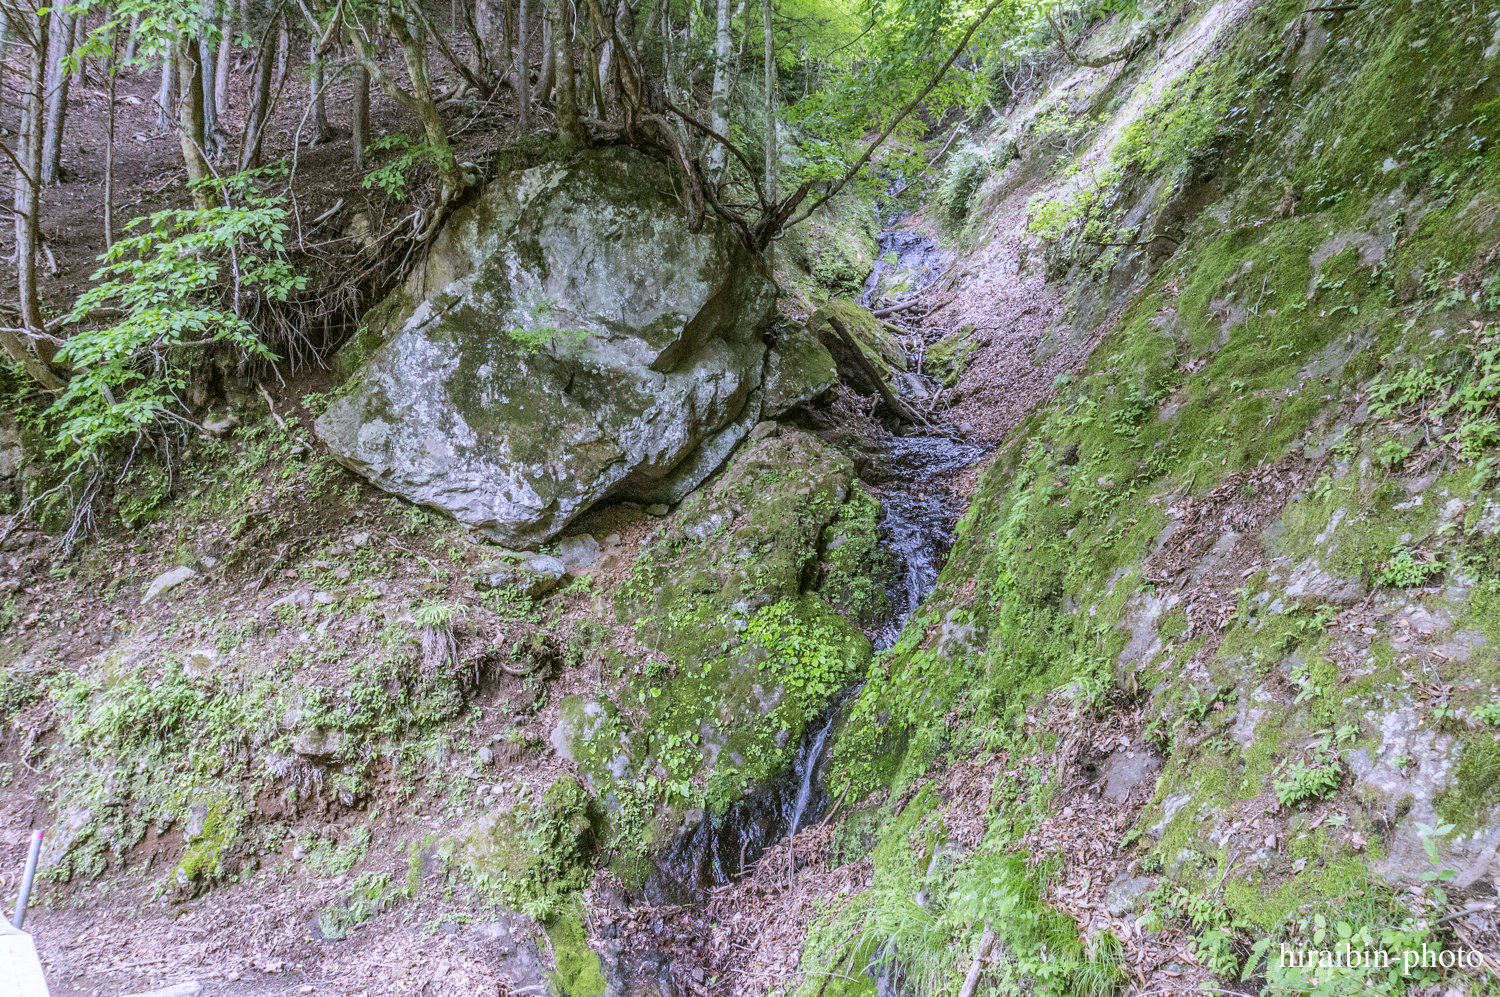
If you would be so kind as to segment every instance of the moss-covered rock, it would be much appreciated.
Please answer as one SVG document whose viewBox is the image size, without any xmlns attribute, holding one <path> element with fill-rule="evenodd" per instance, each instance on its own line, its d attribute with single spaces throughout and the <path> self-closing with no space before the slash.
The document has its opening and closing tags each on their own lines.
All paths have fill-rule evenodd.
<svg viewBox="0 0 1500 997">
<path fill-rule="evenodd" d="M 665 661 L 648 669 L 628 706 L 649 712 L 637 780 L 654 773 L 677 807 L 704 799 L 718 806 L 738 797 L 743 788 L 778 771 L 788 761 L 805 725 L 870 657 L 870 641 L 816 592 L 827 530 L 846 512 L 850 522 L 869 518 L 868 495 L 852 493 L 853 467 L 850 458 L 805 432 L 785 428 L 739 453 L 714 485 L 690 497 L 649 541 L 615 604 L 620 618 L 637 625 L 637 643 L 659 650 Z"/>
<path fill-rule="evenodd" d="M 786 322 L 780 329 L 768 355 L 763 389 L 762 418 L 775 419 L 794 406 L 822 394 L 838 381 L 838 369 L 830 352 L 815 335 L 800 323 Z"/>
<path fill-rule="evenodd" d="M 385 489 L 445 511 L 503 544 L 533 547 L 554 535 L 593 502 L 610 493 L 647 502 L 674 502 L 709 475 L 758 419 L 765 347 L 760 335 L 771 316 L 774 289 L 761 260 L 743 248 L 727 228 L 713 219 L 692 233 L 662 165 L 621 146 L 503 175 L 451 218 L 422 271 L 371 316 L 353 348 L 362 352 L 402 315 L 400 331 L 386 337 L 317 423 L 318 433 L 341 462 Z"/>
<path fill-rule="evenodd" d="M 883 379 L 890 382 L 896 373 L 908 370 L 908 358 L 903 347 L 887 329 L 869 310 L 849 300 L 840 299 L 827 302 L 807 321 L 807 329 L 815 335 L 835 360 L 840 379 L 863 395 L 878 394 L 878 388 L 869 378 L 842 338 L 834 330 L 829 321 L 830 316 L 837 318 Z"/>
<path fill-rule="evenodd" d="M 973 350 L 981 344 L 974 324 L 967 324 L 942 337 L 928 349 L 924 362 L 925 372 L 940 379 L 947 388 L 956 386 Z"/>
</svg>

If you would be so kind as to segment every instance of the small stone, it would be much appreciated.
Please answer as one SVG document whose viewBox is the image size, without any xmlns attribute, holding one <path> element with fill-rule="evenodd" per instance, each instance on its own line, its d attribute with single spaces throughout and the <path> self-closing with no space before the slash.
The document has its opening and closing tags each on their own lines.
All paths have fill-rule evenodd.
<svg viewBox="0 0 1500 997">
<path fill-rule="evenodd" d="M 207 555 L 200 556 L 200 564 L 207 569 L 211 569 L 217 566 L 220 559 Z"/>
<path fill-rule="evenodd" d="M 1074 812 L 1071 807 L 1065 807 L 1062 811 L 1061 816 L 1066 817 L 1072 817 Z"/>
<path fill-rule="evenodd" d="M 751 430 L 749 435 L 749 439 L 751 443 L 757 442 L 763 439 L 774 436 L 779 432 L 780 427 L 779 423 L 770 420 L 757 423 Z"/>
<path fill-rule="evenodd" d="M 1275 849 L 1276 845 L 1276 835 L 1272 834 L 1266 836 L 1264 843 L 1265 848 Z"/>
<path fill-rule="evenodd" d="M 367 545 L 370 541 L 370 534 L 367 532 L 359 532 L 350 536 L 347 541 L 348 545 L 352 548 L 359 548 Z"/>
<path fill-rule="evenodd" d="M 494 752 L 490 747 L 484 746 L 479 749 L 477 753 L 477 759 L 483 765 L 488 766 L 492 764 L 494 760 Z"/>
<path fill-rule="evenodd" d="M 670 511 L 669 507 L 665 504 L 661 503 L 657 503 L 646 507 L 646 512 L 650 515 L 658 518 L 665 517 Z"/>
<path fill-rule="evenodd" d="M 168 571 L 160 575 L 151 582 L 142 599 L 142 605 L 148 604 L 158 595 L 196 576 L 196 572 L 190 567 L 182 566 Z"/>
<path fill-rule="evenodd" d="M 582 534 L 564 539 L 559 543 L 558 557 L 569 575 L 577 575 L 597 563 L 602 555 L 602 547 L 592 535 Z"/>
<path fill-rule="evenodd" d="M 604 538 L 603 543 L 606 548 L 611 548 L 619 546 L 622 541 L 621 535 L 617 532 L 608 535 Z"/>
<path fill-rule="evenodd" d="M 332 595 L 323 591 L 313 592 L 312 599 L 313 602 L 320 605 L 330 605 L 335 601 Z"/>
<path fill-rule="evenodd" d="M 310 985 L 305 985 L 299 988 L 299 993 L 304 994 L 309 994 L 314 992 L 314 987 Z"/>
</svg>

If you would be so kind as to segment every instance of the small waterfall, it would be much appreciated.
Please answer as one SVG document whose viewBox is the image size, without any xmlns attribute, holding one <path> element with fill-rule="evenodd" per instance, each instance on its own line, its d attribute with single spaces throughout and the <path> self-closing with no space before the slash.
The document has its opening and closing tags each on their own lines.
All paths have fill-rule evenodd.
<svg viewBox="0 0 1500 997">
<path fill-rule="evenodd" d="M 814 791 L 814 779 L 818 764 L 822 757 L 826 742 L 835 724 L 836 711 L 830 710 L 824 722 L 810 745 L 804 744 L 794 764 L 794 772 L 799 778 L 799 786 L 790 815 L 787 834 L 793 837 L 801 827 L 801 820 L 806 813 Z"/>
<path fill-rule="evenodd" d="M 834 699 L 821 716 L 806 726 L 790 769 L 754 795 L 737 802 L 721 815 L 706 814 L 695 826 L 682 832 L 656 859 L 656 869 L 645 885 L 646 898 L 654 904 L 688 904 L 700 901 L 706 891 L 730 881 L 752 866 L 769 846 L 820 819 L 829 803 L 821 787 L 820 771 L 845 701 L 858 690 L 853 686 Z M 984 456 L 983 448 L 943 435 L 893 436 L 878 459 L 873 487 L 881 500 L 882 516 L 879 527 L 883 544 L 895 555 L 899 565 L 890 589 L 892 612 L 874 637 L 877 650 L 892 646 L 909 616 L 916 611 L 935 586 L 951 543 L 950 526 L 961 510 L 942 480 Z M 877 306 L 890 277 L 909 289 L 925 288 L 936 281 L 949 258 L 931 238 L 908 230 L 890 229 L 879 236 L 881 255 L 859 301 Z M 903 376 L 903 381 L 935 395 L 938 384 L 916 373 Z M 914 333 L 907 349 L 922 350 L 920 336 Z"/>
</svg>

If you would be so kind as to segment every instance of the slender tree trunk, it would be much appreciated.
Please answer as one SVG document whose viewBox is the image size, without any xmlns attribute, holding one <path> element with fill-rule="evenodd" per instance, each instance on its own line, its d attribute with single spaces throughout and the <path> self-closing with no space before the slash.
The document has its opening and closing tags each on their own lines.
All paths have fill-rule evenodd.
<svg viewBox="0 0 1500 997">
<path fill-rule="evenodd" d="M 366 148 L 369 143 L 369 73 L 363 65 L 354 67 L 353 92 L 353 107 L 351 115 L 353 156 L 356 169 L 363 170 L 366 164 Z"/>
<path fill-rule="evenodd" d="M 325 61 L 316 54 L 318 39 L 314 38 L 312 42 L 313 51 L 310 57 L 309 99 L 311 104 L 312 134 L 307 144 L 315 146 L 328 142 L 334 134 L 327 118 L 325 93 Z"/>
<path fill-rule="evenodd" d="M 250 106 L 247 113 L 241 144 L 239 167 L 242 171 L 260 166 L 260 153 L 269 106 L 272 79 L 278 59 L 278 40 L 283 32 L 279 30 L 273 31 L 268 28 L 264 35 L 252 69 L 253 81 Z"/>
<path fill-rule="evenodd" d="M 285 84 L 289 71 L 290 33 L 284 16 L 278 19 L 275 72 L 275 82 L 278 89 Z"/>
<path fill-rule="evenodd" d="M 55 9 L 52 14 L 54 31 L 51 40 L 46 78 L 48 90 L 42 154 L 41 183 L 45 186 L 58 182 L 60 171 L 61 148 L 67 108 L 71 74 L 65 71 L 63 61 L 71 53 L 77 18 L 64 7 L 60 12 Z"/>
<path fill-rule="evenodd" d="M 102 210 L 105 249 L 109 248 L 114 243 L 113 207 L 114 149 L 116 123 L 116 108 L 115 104 L 117 75 L 116 52 L 116 28 L 110 33 L 110 49 L 106 64 L 108 109 Z"/>
<path fill-rule="evenodd" d="M 209 158 L 216 158 L 218 146 L 218 119 L 217 112 L 215 46 L 211 45 L 207 33 L 199 38 L 198 50 L 201 63 L 199 74 L 204 123 L 202 147 Z"/>
<path fill-rule="evenodd" d="M 518 0 L 517 29 L 516 33 L 517 41 L 514 55 L 515 83 L 518 106 L 519 126 L 523 132 L 530 130 L 530 64 L 529 51 L 530 17 L 529 0 Z"/>
<path fill-rule="evenodd" d="M 197 209 L 206 210 L 214 206 L 215 198 L 209 184 L 212 174 L 204 153 L 204 115 L 203 68 L 200 57 L 200 42 L 196 36 L 184 35 L 177 42 L 177 61 L 179 69 L 179 89 L 180 95 L 178 121 L 179 140 L 192 189 L 194 204 Z"/>
<path fill-rule="evenodd" d="M 139 12 L 132 15 L 129 28 L 129 33 L 124 52 L 120 61 L 127 64 L 135 60 L 138 41 Z"/>
<path fill-rule="evenodd" d="M 776 82 L 772 0 L 761 0 L 763 19 L 764 47 L 765 125 L 765 193 L 768 203 L 775 203 L 775 184 L 777 153 Z"/>
<path fill-rule="evenodd" d="M 20 169 L 16 170 L 14 193 L 14 217 L 16 229 L 20 326 L 25 329 L 39 331 L 44 327 L 36 281 L 36 260 L 39 242 L 39 170 L 41 162 L 47 67 L 48 18 L 36 17 L 30 26 L 31 42 L 28 61 L 27 88 L 23 100 L 17 150 Z M 63 388 L 63 380 L 13 332 L 0 330 L 0 343 L 13 360 L 20 364 L 34 380 L 51 389 Z"/>
<path fill-rule="evenodd" d="M 411 86 L 410 94 L 403 96 L 422 123 L 427 143 L 437 151 L 437 164 L 440 180 L 438 203 L 440 207 L 449 204 L 462 192 L 464 186 L 463 175 L 455 156 L 437 105 L 432 95 L 427 54 L 427 40 L 422 24 L 416 20 L 409 22 L 393 12 L 389 24 L 400 45 Z M 361 60 L 372 71 L 379 67 L 372 53 L 362 49 Z M 394 84 L 382 79 L 394 98 L 398 94 Z"/>
<path fill-rule="evenodd" d="M 217 115 L 221 117 L 227 114 L 229 110 L 228 93 L 230 65 L 233 54 L 232 44 L 234 31 L 233 18 L 229 7 L 227 4 L 221 15 L 220 27 L 221 35 L 218 51 L 214 89 L 215 95 L 215 108 Z"/>
<path fill-rule="evenodd" d="M 733 48 L 730 27 L 730 0 L 717 0 L 716 9 L 717 18 L 716 29 L 715 60 L 710 106 L 711 110 L 711 125 L 721 136 L 729 133 L 728 111 L 731 59 Z M 711 142 L 708 156 L 708 167 L 716 175 L 723 170 L 726 160 L 727 150 L 719 142 Z"/>
<path fill-rule="evenodd" d="M 175 118 L 176 72 L 175 67 L 176 47 L 175 45 L 163 55 L 161 79 L 155 100 L 158 109 L 157 124 L 158 131 L 165 132 L 172 130 Z"/>
<path fill-rule="evenodd" d="M 80 89 L 88 85 L 88 77 L 87 73 L 88 59 L 84 57 L 79 57 L 73 71 L 73 87 Z M 88 22 L 87 15 L 78 15 L 73 32 L 73 37 L 69 48 L 80 46 L 80 42 L 88 38 Z"/>
<path fill-rule="evenodd" d="M 542 37 L 543 55 L 538 86 L 535 92 L 537 103 L 551 104 L 555 73 L 552 23 L 544 18 L 542 25 Z"/>
<path fill-rule="evenodd" d="M 565 145 L 587 145 L 587 138 L 579 114 L 575 82 L 576 76 L 569 18 L 570 10 L 568 0 L 547 0 L 552 27 L 553 53 L 555 80 L 554 112 L 557 120 L 559 139 Z"/>
</svg>

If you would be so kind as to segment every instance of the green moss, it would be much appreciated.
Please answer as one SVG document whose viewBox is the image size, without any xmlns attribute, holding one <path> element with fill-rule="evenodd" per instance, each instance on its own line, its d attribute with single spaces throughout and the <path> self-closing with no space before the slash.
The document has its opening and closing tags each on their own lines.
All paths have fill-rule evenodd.
<svg viewBox="0 0 1500 997">
<path fill-rule="evenodd" d="M 570 904 L 550 920 L 546 929 L 555 957 L 555 971 L 552 982 L 564 997 L 601 997 L 607 991 L 599 957 L 587 944 L 587 934 L 577 902 Z"/>
<path fill-rule="evenodd" d="M 980 344 L 974 324 L 967 324 L 941 338 L 929 348 L 924 360 L 926 372 L 942 380 L 945 386 L 950 388 L 956 386 L 972 352 Z"/>
<path fill-rule="evenodd" d="M 221 876 L 224 871 L 222 860 L 234 840 L 238 823 L 230 805 L 220 801 L 207 805 L 200 834 L 192 838 L 177 867 L 179 876 L 192 883 L 205 884 Z"/>
<path fill-rule="evenodd" d="M 835 608 L 860 625 L 868 627 L 885 618 L 890 610 L 888 591 L 894 566 L 890 552 L 882 545 L 879 530 L 881 511 L 879 500 L 857 481 L 852 484 L 848 498 L 824 533 L 822 558 L 827 567 L 820 592 Z"/>
<path fill-rule="evenodd" d="M 1491 824 L 1496 806 L 1500 804 L 1500 743 L 1490 731 L 1481 727 L 1477 729 L 1465 728 L 1460 737 L 1461 749 L 1449 788 L 1442 791 L 1435 798 L 1436 809 L 1443 822 L 1452 823 L 1462 834 Z"/>
</svg>

